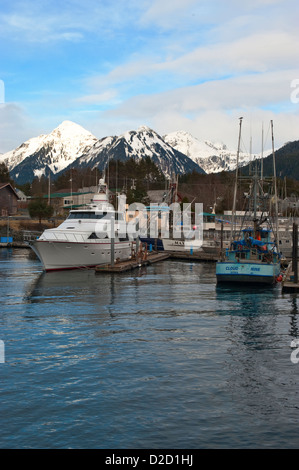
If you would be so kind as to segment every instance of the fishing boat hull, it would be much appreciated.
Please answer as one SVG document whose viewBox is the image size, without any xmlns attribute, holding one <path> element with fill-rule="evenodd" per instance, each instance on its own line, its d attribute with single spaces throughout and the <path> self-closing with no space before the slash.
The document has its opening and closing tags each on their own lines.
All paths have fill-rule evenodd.
<svg viewBox="0 0 299 470">
<path fill-rule="evenodd" d="M 140 237 L 140 240 L 141 242 L 146 244 L 147 245 L 147 249 L 150 249 L 150 247 L 158 251 L 164 251 L 164 248 L 162 240 L 159 238 L 144 237 Z"/>
<path fill-rule="evenodd" d="M 37 240 L 29 244 L 38 257 L 43 265 L 45 271 L 52 271 L 93 267 L 98 265 L 111 263 L 111 243 L 77 243 L 54 241 Z M 125 260 L 129 259 L 132 253 L 131 242 L 115 242 L 114 249 L 114 260 Z"/>
<path fill-rule="evenodd" d="M 281 267 L 280 266 L 280 262 L 274 263 L 256 263 L 248 262 L 250 263 L 238 262 L 220 261 L 216 263 L 216 273 L 217 283 L 244 283 L 273 284 L 275 283 L 277 278 L 280 274 Z"/>
</svg>

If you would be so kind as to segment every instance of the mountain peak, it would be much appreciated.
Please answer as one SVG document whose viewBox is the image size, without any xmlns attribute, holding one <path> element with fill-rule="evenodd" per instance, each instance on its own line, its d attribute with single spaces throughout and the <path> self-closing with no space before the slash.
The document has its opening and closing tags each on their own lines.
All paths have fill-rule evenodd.
<svg viewBox="0 0 299 470">
<path fill-rule="evenodd" d="M 137 133 L 141 133 L 143 132 L 150 133 L 154 132 L 151 128 L 146 125 L 142 125 L 137 129 Z"/>
<path fill-rule="evenodd" d="M 95 137 L 88 131 L 80 125 L 71 121 L 67 120 L 65 120 L 57 127 L 52 131 L 50 135 L 59 135 L 68 138 L 76 137 L 81 136 L 91 136 Z"/>
<path fill-rule="evenodd" d="M 223 143 L 215 143 L 207 140 L 201 141 L 185 131 L 179 131 L 177 132 L 173 132 L 168 134 L 163 137 L 165 141 L 175 149 L 181 152 L 189 157 L 208 173 L 216 173 L 222 171 L 229 171 L 235 169 L 236 165 L 236 151 L 229 150 Z M 240 165 L 247 164 L 251 156 L 241 153 L 239 161 Z"/>
<path fill-rule="evenodd" d="M 12 177 L 19 181 L 30 181 L 36 176 L 46 175 L 50 173 L 55 174 L 64 170 L 68 165 L 76 160 L 83 153 L 87 153 L 98 140 L 95 136 L 81 126 L 70 121 L 64 121 L 50 133 L 33 138 L 25 142 L 16 149 L 1 156 L 0 160 L 6 164 L 10 172 Z"/>
</svg>

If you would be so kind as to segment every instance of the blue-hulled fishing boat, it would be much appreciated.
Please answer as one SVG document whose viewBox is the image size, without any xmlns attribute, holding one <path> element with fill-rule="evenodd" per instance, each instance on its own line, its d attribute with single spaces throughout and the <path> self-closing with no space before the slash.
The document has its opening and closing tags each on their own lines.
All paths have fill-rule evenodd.
<svg viewBox="0 0 299 470">
<path fill-rule="evenodd" d="M 247 228 L 242 230 L 242 238 L 238 240 L 234 240 L 231 245 L 231 249 L 226 251 L 222 260 L 217 262 L 216 269 L 217 282 L 236 282 L 253 283 L 274 284 L 280 276 L 281 268 L 281 255 L 277 252 L 276 245 L 271 239 L 272 230 L 264 228 L 252 229 L 254 228 Z"/>
<path fill-rule="evenodd" d="M 280 280 L 281 266 L 281 255 L 278 251 L 277 242 L 278 227 L 277 226 L 277 203 L 274 150 L 273 149 L 274 171 L 274 177 L 272 184 L 274 183 L 274 193 L 269 192 L 264 192 L 264 187 L 269 187 L 270 183 L 263 176 L 260 176 L 256 170 L 254 175 L 250 175 L 250 191 L 245 196 L 247 200 L 247 207 L 242 221 L 239 228 L 239 235 L 234 237 L 235 211 L 237 191 L 238 167 L 236 171 L 236 182 L 234 196 L 231 242 L 230 248 L 222 252 L 220 260 L 216 264 L 216 273 L 217 283 L 225 282 L 236 283 L 240 283 L 273 284 Z M 276 206 L 272 212 L 276 213 L 274 218 L 270 217 L 270 203 L 274 201 Z M 238 154 L 240 149 L 241 128 L 242 118 L 240 118 L 240 128 Z M 271 120 L 272 128 L 273 133 L 273 125 Z"/>
</svg>

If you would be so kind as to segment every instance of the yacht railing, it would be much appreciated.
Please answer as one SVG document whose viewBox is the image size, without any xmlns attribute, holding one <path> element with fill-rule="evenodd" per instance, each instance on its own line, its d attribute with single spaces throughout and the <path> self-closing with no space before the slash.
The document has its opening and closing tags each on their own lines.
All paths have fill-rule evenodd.
<svg viewBox="0 0 299 470">
<path fill-rule="evenodd" d="M 77 234 L 72 233 L 58 232 L 50 232 L 48 233 L 44 232 L 41 239 L 42 241 L 53 242 L 57 242 L 55 241 L 62 242 L 79 243 L 90 244 L 94 244 L 109 243 L 111 239 L 107 236 L 106 238 L 86 238 L 86 234 L 82 235 L 82 234 L 75 233 Z M 127 240 L 128 242 L 131 240 Z"/>
</svg>

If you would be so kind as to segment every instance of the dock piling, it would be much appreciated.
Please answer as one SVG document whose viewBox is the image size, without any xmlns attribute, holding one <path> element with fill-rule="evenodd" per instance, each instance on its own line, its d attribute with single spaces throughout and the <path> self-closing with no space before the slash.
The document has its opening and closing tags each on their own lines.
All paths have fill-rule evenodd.
<svg viewBox="0 0 299 470">
<path fill-rule="evenodd" d="M 293 224 L 293 238 L 292 236 L 293 244 L 293 249 L 292 264 L 294 275 L 294 283 L 298 283 L 298 224 L 294 223 Z"/>
</svg>

